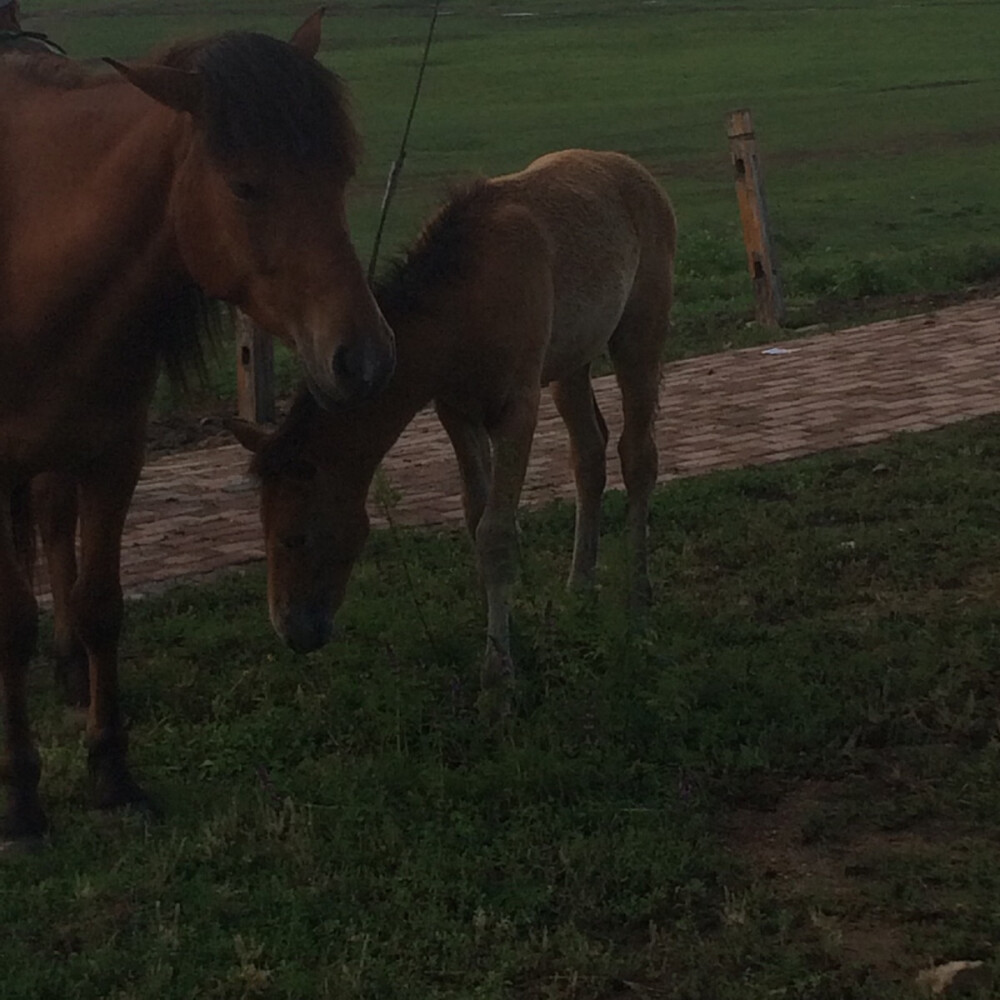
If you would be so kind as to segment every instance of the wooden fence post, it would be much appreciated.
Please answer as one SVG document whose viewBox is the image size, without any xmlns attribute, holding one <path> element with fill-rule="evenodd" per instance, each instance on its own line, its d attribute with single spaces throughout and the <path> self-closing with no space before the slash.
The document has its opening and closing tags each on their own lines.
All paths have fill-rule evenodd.
<svg viewBox="0 0 1000 1000">
<path fill-rule="evenodd" d="M 762 172 L 759 161 L 751 114 L 747 108 L 728 113 L 727 130 L 733 166 L 740 214 L 749 267 L 754 289 L 757 321 L 764 326 L 779 328 L 784 318 L 784 304 L 777 264 L 771 241 Z"/>
<path fill-rule="evenodd" d="M 233 309 L 233 315 L 236 338 L 237 366 L 237 397 L 238 415 L 243 419 L 257 423 L 275 423 L 274 353 L 272 339 L 240 311 Z"/>
</svg>

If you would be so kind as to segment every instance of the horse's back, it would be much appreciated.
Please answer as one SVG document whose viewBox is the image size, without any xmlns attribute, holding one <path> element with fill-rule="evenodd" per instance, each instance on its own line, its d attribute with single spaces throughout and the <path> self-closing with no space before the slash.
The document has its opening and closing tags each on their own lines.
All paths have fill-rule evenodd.
<svg viewBox="0 0 1000 1000">
<path fill-rule="evenodd" d="M 664 289 L 669 299 L 677 231 L 670 201 L 651 173 L 635 160 L 621 153 L 584 150 L 565 150 L 544 155 L 518 173 L 500 176 L 489 183 L 508 201 L 529 210 L 543 239 L 553 282 L 554 302 L 551 337 L 542 380 L 549 381 L 595 358 L 604 349 L 631 300 L 654 286 Z"/>
<path fill-rule="evenodd" d="M 545 154 L 519 172 L 496 178 L 494 183 L 514 189 L 543 215 L 550 215 L 555 226 L 566 219 L 566 209 L 575 207 L 582 211 L 600 209 L 589 220 L 589 229 L 594 240 L 610 236 L 608 229 L 627 220 L 642 239 L 659 240 L 670 254 L 675 248 L 676 236 L 674 215 L 669 199 L 651 172 L 636 160 L 620 152 L 580 149 L 568 149 Z"/>
</svg>

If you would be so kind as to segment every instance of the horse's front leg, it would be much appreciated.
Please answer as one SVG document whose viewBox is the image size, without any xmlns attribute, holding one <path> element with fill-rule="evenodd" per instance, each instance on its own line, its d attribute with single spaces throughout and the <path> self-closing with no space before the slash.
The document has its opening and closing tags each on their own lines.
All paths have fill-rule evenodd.
<svg viewBox="0 0 1000 1000">
<path fill-rule="evenodd" d="M 123 446 L 94 465 L 79 479 L 80 571 L 70 597 L 71 625 L 87 653 L 89 672 L 89 704 L 87 722 L 88 761 L 95 804 L 105 809 L 129 804 L 152 805 L 144 792 L 131 777 L 127 765 L 127 738 L 119 700 L 118 651 L 124 606 L 120 577 L 121 541 L 126 515 L 142 465 L 143 447 L 140 439 Z"/>
<path fill-rule="evenodd" d="M 73 629 L 70 602 L 72 590 L 77 578 L 76 533 L 78 516 L 77 481 L 73 475 L 51 472 L 36 477 L 33 483 L 33 497 L 37 521 L 45 553 L 53 602 L 55 677 L 57 687 L 67 705 L 86 707 L 89 701 L 89 671 L 87 653 Z"/>
<path fill-rule="evenodd" d="M 0 777 L 7 792 L 7 810 L 3 825 L 3 837 L 21 840 L 39 838 L 47 828 L 47 821 L 39 801 L 37 792 L 40 773 L 40 758 L 31 736 L 27 703 L 26 679 L 28 663 L 34 651 L 37 637 L 37 604 L 30 585 L 30 572 L 25 563 L 29 558 L 30 544 L 16 545 L 15 540 L 19 533 L 12 516 L 13 504 L 18 504 L 23 515 L 19 531 L 24 539 L 33 528 L 27 515 L 26 488 L 14 502 L 7 491 L 0 489 L 0 675 L 3 697 L 3 754 L 0 758 Z"/>
<path fill-rule="evenodd" d="M 481 710 L 488 719 L 495 721 L 510 713 L 513 682 L 513 663 L 510 641 L 510 594 L 518 570 L 518 546 L 516 516 L 537 419 L 539 390 L 535 387 L 508 404 L 500 420 L 488 428 L 493 447 L 492 480 L 484 509 L 475 532 L 477 559 L 485 590 L 487 606 L 487 643 L 482 673 Z"/>
</svg>

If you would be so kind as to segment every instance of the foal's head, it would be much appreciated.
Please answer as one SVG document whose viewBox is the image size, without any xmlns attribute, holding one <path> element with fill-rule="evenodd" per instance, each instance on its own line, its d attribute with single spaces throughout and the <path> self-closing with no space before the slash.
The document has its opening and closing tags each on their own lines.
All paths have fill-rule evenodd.
<svg viewBox="0 0 1000 1000">
<path fill-rule="evenodd" d="M 258 33 L 231 33 L 194 44 L 176 46 L 154 64 L 137 66 L 114 65 L 132 83 L 154 99 L 191 119 L 191 144 L 183 150 L 171 196 L 170 212 L 184 264 L 205 292 L 239 306 L 269 332 L 295 346 L 303 362 L 310 387 L 321 402 L 351 403 L 378 393 L 395 365 L 393 335 L 371 294 L 349 236 L 345 207 L 345 187 L 354 173 L 359 145 L 340 80 L 314 59 L 320 44 L 320 11 L 305 21 L 288 44 Z"/>
<path fill-rule="evenodd" d="M 231 421 L 228 425 L 242 444 L 255 453 L 250 470 L 259 482 L 261 515 L 266 551 L 270 621 L 277 632 L 296 652 L 311 652 L 325 645 L 332 635 L 334 615 L 343 602 L 350 575 L 370 533 L 366 502 L 371 470 L 361 461 L 339 460 L 314 427 L 321 418 L 310 395 L 300 395 L 279 431 L 270 434 L 244 421 Z"/>
</svg>

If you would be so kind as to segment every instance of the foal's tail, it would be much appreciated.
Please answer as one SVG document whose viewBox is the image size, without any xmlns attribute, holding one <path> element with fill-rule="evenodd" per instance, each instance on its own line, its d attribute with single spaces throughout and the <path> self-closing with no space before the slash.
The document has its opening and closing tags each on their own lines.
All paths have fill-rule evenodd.
<svg viewBox="0 0 1000 1000">
<path fill-rule="evenodd" d="M 29 585 L 33 578 L 36 553 L 36 533 L 33 512 L 31 483 L 27 482 L 15 488 L 10 496 L 10 511 L 13 539 L 16 556 Z"/>
</svg>

